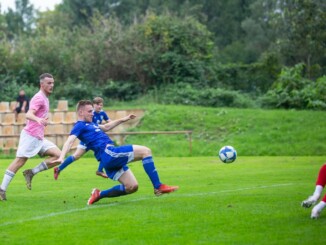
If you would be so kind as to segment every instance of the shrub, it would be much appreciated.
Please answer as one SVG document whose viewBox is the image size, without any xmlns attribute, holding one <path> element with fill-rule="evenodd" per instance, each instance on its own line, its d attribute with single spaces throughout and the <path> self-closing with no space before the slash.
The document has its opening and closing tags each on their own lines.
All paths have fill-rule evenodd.
<svg viewBox="0 0 326 245">
<path fill-rule="evenodd" d="M 255 102 L 248 96 L 244 94 L 239 92 L 226 89 L 218 88 L 210 88 L 206 87 L 198 88 L 186 83 L 179 83 L 174 85 L 170 85 L 165 87 L 159 91 L 157 101 L 161 103 L 172 104 L 195 105 L 214 107 L 237 107 L 242 108 L 255 107 Z"/>
<path fill-rule="evenodd" d="M 304 69 L 305 68 L 304 64 L 300 63 L 293 67 L 287 68 L 283 68 L 278 78 L 275 82 L 270 90 L 264 95 L 259 99 L 263 107 L 278 108 L 283 108 L 310 109 L 308 108 L 317 109 L 326 109 L 326 98 L 325 94 L 326 90 L 326 77 L 324 76 L 320 78 L 315 81 L 307 79 L 303 77 Z"/>
</svg>

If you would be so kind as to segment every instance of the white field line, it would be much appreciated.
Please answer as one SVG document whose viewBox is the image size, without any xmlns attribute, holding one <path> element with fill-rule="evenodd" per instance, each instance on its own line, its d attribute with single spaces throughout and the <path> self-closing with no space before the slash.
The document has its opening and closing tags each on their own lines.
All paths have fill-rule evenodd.
<svg viewBox="0 0 326 245">
<path fill-rule="evenodd" d="M 119 201 L 114 203 L 99 205 L 87 206 L 83 208 L 73 209 L 59 212 L 55 212 L 40 216 L 33 217 L 4 223 L 0 224 L 0 227 L 4 227 L 6 226 L 19 224 L 32 221 L 46 219 L 48 218 L 71 213 L 84 211 L 92 209 L 104 208 L 107 207 L 119 205 Z M 240 191 L 251 190 L 262 189 L 280 187 L 292 185 L 292 183 L 287 183 L 283 184 L 279 184 L 263 186 L 250 187 L 242 188 L 227 190 L 222 190 L 214 192 L 203 192 L 197 193 L 177 194 L 176 198 L 177 197 L 191 197 L 195 196 L 212 195 L 220 193 L 235 192 Z M 150 196 L 152 197 L 146 197 L 130 200 L 122 203 L 129 203 L 152 199 L 156 197 Z"/>
</svg>

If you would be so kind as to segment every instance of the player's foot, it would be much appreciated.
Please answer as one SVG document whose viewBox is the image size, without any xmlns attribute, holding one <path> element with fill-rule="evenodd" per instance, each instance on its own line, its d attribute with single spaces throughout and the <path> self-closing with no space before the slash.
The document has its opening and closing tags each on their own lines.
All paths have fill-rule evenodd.
<svg viewBox="0 0 326 245">
<path fill-rule="evenodd" d="M 314 219 L 320 218 L 319 217 L 320 215 L 322 210 L 317 204 L 312 210 L 311 214 L 311 218 Z"/>
<path fill-rule="evenodd" d="M 24 176 L 26 181 L 26 185 L 29 190 L 31 190 L 31 185 L 32 179 L 34 175 L 34 174 L 31 169 L 27 169 L 29 170 L 25 170 L 23 173 Z"/>
<path fill-rule="evenodd" d="M 58 167 L 55 167 L 54 170 L 54 179 L 57 180 L 59 175 L 60 171 Z"/>
<path fill-rule="evenodd" d="M 160 195 L 173 192 L 179 189 L 179 187 L 177 186 L 170 186 L 163 184 L 161 184 L 161 185 L 158 189 L 154 189 L 154 193 L 156 196 L 160 196 Z"/>
<path fill-rule="evenodd" d="M 98 189 L 93 189 L 90 197 L 88 200 L 87 204 L 90 205 L 91 205 L 96 202 L 100 200 L 100 190 Z"/>
<path fill-rule="evenodd" d="M 301 206 L 307 208 L 309 208 L 317 202 L 318 201 L 314 198 L 312 197 L 314 196 L 311 196 L 309 197 L 301 203 Z"/>
<path fill-rule="evenodd" d="M 5 191 L 1 189 L 0 190 L 0 200 L 4 201 L 7 200 L 6 197 L 6 191 Z"/>
</svg>

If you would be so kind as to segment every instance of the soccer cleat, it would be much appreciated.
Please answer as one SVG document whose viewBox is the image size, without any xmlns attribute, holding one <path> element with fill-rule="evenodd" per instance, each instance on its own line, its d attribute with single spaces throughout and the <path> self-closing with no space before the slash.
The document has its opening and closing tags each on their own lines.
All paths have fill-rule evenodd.
<svg viewBox="0 0 326 245">
<path fill-rule="evenodd" d="M 87 205 L 91 205 L 96 202 L 100 200 L 100 190 L 98 189 L 93 189 L 91 195 L 91 196 L 88 200 Z"/>
<path fill-rule="evenodd" d="M 161 185 L 158 189 L 154 189 L 154 193 L 156 196 L 160 196 L 160 195 L 173 192 L 179 189 L 179 187 L 177 186 L 170 186 L 163 184 L 161 184 Z"/>
<path fill-rule="evenodd" d="M 0 200 L 4 201 L 7 200 L 6 197 L 6 191 L 5 191 L 1 189 L 0 190 Z"/>
<path fill-rule="evenodd" d="M 31 185 L 32 179 L 34 175 L 34 174 L 31 169 L 27 169 L 29 170 L 25 170 L 23 173 L 24 176 L 26 181 L 26 185 L 29 190 L 31 190 Z"/>
<path fill-rule="evenodd" d="M 55 167 L 54 170 L 54 179 L 57 180 L 60 173 L 60 172 L 59 168 Z"/>
<path fill-rule="evenodd" d="M 314 219 L 320 218 L 319 217 L 321 213 L 322 209 L 321 210 L 317 204 L 312 210 L 311 214 L 311 218 Z"/>
<path fill-rule="evenodd" d="M 311 196 L 309 197 L 301 203 L 301 206 L 305 208 L 309 208 L 317 202 L 317 200 L 313 199 L 313 197 Z"/>
</svg>

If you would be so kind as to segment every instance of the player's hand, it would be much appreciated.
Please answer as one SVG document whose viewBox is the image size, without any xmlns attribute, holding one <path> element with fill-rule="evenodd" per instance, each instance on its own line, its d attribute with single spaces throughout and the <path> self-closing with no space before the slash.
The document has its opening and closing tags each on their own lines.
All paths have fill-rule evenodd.
<svg viewBox="0 0 326 245">
<path fill-rule="evenodd" d="M 38 117 L 37 122 L 41 125 L 47 126 L 48 122 L 48 118 L 39 118 Z"/>
<path fill-rule="evenodd" d="M 63 161 L 63 159 L 61 158 L 57 158 L 59 159 L 56 159 L 50 162 L 52 164 L 57 165 L 62 163 Z"/>
<path fill-rule="evenodd" d="M 130 120 L 136 118 L 136 115 L 132 114 L 129 114 L 126 118 L 126 120 Z"/>
<path fill-rule="evenodd" d="M 96 175 L 100 176 L 104 178 L 108 178 L 108 177 L 104 172 L 96 171 Z"/>
</svg>

